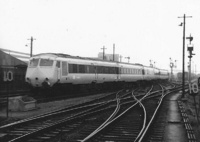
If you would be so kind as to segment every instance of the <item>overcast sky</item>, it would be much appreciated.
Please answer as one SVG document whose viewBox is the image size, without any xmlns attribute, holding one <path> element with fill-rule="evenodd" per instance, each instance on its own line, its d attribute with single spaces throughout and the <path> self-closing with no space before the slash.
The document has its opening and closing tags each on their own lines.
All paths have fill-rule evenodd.
<svg viewBox="0 0 200 142">
<path fill-rule="evenodd" d="M 173 60 L 177 60 L 177 69 L 182 69 L 183 26 L 177 26 L 184 20 L 177 17 L 185 15 L 193 18 L 186 18 L 186 36 L 192 35 L 194 38 L 193 42 L 194 46 L 194 52 L 196 55 L 192 58 L 197 67 L 197 70 L 200 71 L 200 5 L 200 0 L 0 0 L 0 48 L 3 48 L 28 53 L 30 52 L 30 40 L 26 40 L 32 36 L 36 39 L 33 43 L 33 54 L 49 52 L 62 53 L 78 56 L 91 57 L 97 57 L 98 53 L 103 51 L 102 50 L 103 45 L 107 48 L 104 52 L 112 54 L 113 50 L 113 43 L 115 43 L 115 53 L 123 56 L 123 62 L 128 62 L 124 57 L 130 57 L 130 63 L 140 63 L 145 65 L 149 65 L 149 60 L 153 60 L 158 68 L 162 68 L 169 69 L 170 56 Z M 188 61 L 187 45 L 190 41 L 186 41 L 186 61 Z M 24 46 L 28 43 L 28 47 Z"/>
</svg>

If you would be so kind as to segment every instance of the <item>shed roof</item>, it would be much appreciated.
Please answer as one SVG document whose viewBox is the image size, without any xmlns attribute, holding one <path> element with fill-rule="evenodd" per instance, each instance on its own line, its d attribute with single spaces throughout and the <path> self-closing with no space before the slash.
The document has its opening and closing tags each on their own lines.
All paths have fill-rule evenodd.
<svg viewBox="0 0 200 142">
<path fill-rule="evenodd" d="M 6 53 L 1 50 L 0 51 L 0 66 L 11 66 L 26 65 L 27 67 L 27 63 L 24 62 L 14 57 L 13 56 Z"/>
</svg>

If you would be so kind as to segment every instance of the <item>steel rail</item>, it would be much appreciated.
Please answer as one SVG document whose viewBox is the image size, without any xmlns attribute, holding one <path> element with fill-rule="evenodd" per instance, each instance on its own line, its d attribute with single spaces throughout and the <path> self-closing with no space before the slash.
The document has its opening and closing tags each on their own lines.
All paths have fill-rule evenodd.
<svg viewBox="0 0 200 142">
<path fill-rule="evenodd" d="M 120 98 L 118 94 L 120 93 L 117 93 L 116 96 L 117 103 L 116 107 L 114 111 L 107 120 L 103 123 L 89 135 L 83 140 L 81 141 L 85 141 L 89 139 L 91 138 L 89 137 L 91 137 L 97 133 L 98 133 L 98 131 L 102 129 L 104 126 L 105 125 L 111 120 L 112 120 L 119 110 L 120 108 Z"/>
<path fill-rule="evenodd" d="M 101 100 L 99 99 L 105 99 L 105 98 L 110 96 L 114 94 L 112 93 L 110 94 L 109 94 L 105 96 L 101 96 L 95 99 L 82 103 L 68 107 L 66 107 L 59 109 L 49 112 L 35 116 L 21 120 L 8 124 L 1 126 L 0 127 L 0 131 L 1 131 L 6 128 L 7 130 L 8 128 L 9 127 L 19 125 L 23 123 L 28 123 L 28 122 L 43 118 L 50 117 L 53 115 L 58 115 L 56 114 L 67 112 L 74 111 L 79 109 L 83 109 L 87 107 L 92 107 L 96 105 L 98 105 L 102 103 L 104 103 L 107 101 L 96 103 L 97 102 Z M 118 91 L 123 91 L 121 90 L 120 90 Z"/>
<path fill-rule="evenodd" d="M 139 101 L 136 102 L 120 114 L 116 117 L 115 117 L 112 119 L 108 121 L 107 120 L 105 124 L 104 122 L 104 126 L 103 124 L 99 129 L 97 129 L 85 138 L 82 140 L 81 141 L 81 142 L 85 142 L 90 140 L 91 139 L 101 131 L 108 126 L 118 119 L 131 109 L 139 103 Z M 147 97 L 150 93 L 153 87 L 153 85 L 150 90 L 147 92 L 143 98 L 145 98 L 146 95 Z"/>
<path fill-rule="evenodd" d="M 142 142 L 145 136 L 145 135 L 149 129 L 152 124 L 155 117 L 163 101 L 164 97 L 171 93 L 176 91 L 181 89 L 175 89 L 172 91 L 165 93 L 164 92 L 164 87 L 163 90 L 162 95 L 160 99 L 157 107 L 155 111 L 154 112 L 153 116 L 152 116 L 150 121 L 149 122 L 147 126 L 143 132 L 141 136 L 137 142 Z"/>
<path fill-rule="evenodd" d="M 115 101 L 114 100 L 108 101 L 107 101 L 95 104 L 89 105 L 91 108 L 91 109 L 83 111 L 79 113 L 69 117 L 67 119 L 63 119 L 55 123 L 49 124 L 50 125 L 45 125 L 45 126 L 30 132 L 26 134 L 16 138 L 10 141 L 21 141 L 19 140 L 24 139 L 30 135 L 31 135 L 40 131 L 44 129 L 46 129 L 50 127 L 54 127 L 52 126 L 57 125 L 60 123 L 65 123 L 63 122 L 68 121 L 72 119 L 76 119 L 76 117 L 82 117 L 89 114 L 89 113 L 93 113 L 96 111 L 92 112 L 92 110 L 93 110 L 104 105 L 109 105 L 107 104 L 112 103 Z M 9 127 L 7 126 L 11 126 L 13 125 L 9 125 L 2 127 L 2 129 L 5 128 Z M 62 113 L 66 111 L 61 111 L 62 112 L 58 112 L 59 113 Z M 22 122 L 20 123 L 19 121 L 19 124 L 24 123 Z M 93 107 L 96 106 L 96 108 Z M 80 108 L 83 109 L 83 107 Z M 54 114 L 57 114 L 57 111 L 56 113 Z M 36 118 L 35 118 L 36 120 L 38 119 Z M 109 109 L 111 108 L 106 108 Z M 44 117 L 46 116 L 41 116 Z"/>
</svg>

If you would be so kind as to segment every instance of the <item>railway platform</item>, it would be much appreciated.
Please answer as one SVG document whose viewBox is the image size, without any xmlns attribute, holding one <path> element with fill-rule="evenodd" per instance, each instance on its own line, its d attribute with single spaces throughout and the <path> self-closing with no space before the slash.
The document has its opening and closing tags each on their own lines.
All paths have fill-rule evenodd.
<svg viewBox="0 0 200 142">
<path fill-rule="evenodd" d="M 178 100 L 180 100 L 180 93 L 176 93 L 176 94 L 169 97 L 168 100 L 168 106 L 167 123 L 165 127 L 164 141 L 167 142 L 188 142 L 189 140 L 188 134 L 186 129 L 185 126 L 185 121 L 184 123 L 183 118 L 180 112 Z"/>
</svg>

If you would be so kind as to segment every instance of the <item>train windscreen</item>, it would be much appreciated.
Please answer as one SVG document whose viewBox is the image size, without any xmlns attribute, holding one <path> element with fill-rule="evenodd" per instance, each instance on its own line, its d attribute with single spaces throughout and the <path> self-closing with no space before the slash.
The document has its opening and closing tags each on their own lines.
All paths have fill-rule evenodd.
<svg viewBox="0 0 200 142">
<path fill-rule="evenodd" d="M 40 62 L 40 66 L 53 66 L 53 60 L 47 59 L 41 59 Z"/>
<path fill-rule="evenodd" d="M 36 59 L 34 58 L 30 60 L 29 67 L 37 67 L 39 62 L 39 59 Z"/>
</svg>

